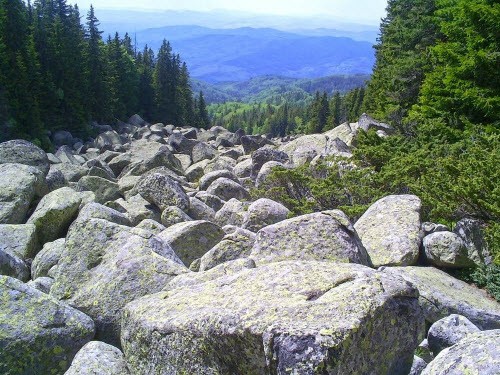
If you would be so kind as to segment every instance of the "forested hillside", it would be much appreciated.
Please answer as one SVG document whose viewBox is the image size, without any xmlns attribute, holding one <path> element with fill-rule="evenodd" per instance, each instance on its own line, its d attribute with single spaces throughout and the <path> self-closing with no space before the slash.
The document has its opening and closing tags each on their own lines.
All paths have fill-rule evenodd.
<svg viewBox="0 0 500 375">
<path fill-rule="evenodd" d="M 29 139 L 46 148 L 50 148 L 49 131 L 67 130 L 83 138 L 92 132 L 91 121 L 114 123 L 138 112 L 146 118 L 182 125 L 207 123 L 206 119 L 200 118 L 199 102 L 195 102 L 189 83 L 189 74 L 186 66 L 165 39 L 156 56 L 153 50 L 147 47 L 142 51 L 136 51 L 128 34 L 108 36 L 105 43 L 92 7 L 82 25 L 78 7 L 67 4 L 66 0 L 48 1 L 37 0 L 27 4 L 20 0 L 0 0 L 0 141 L 15 138 Z"/>
<path fill-rule="evenodd" d="M 453 224 L 464 217 L 480 220 L 487 230 L 490 249 L 500 263 L 500 107 L 500 5 L 497 1 L 481 0 L 391 0 L 388 5 L 388 16 L 382 23 L 380 40 L 377 46 L 377 60 L 373 76 L 367 87 L 362 109 L 374 117 L 395 126 L 397 133 L 391 137 L 381 138 L 372 131 L 359 136 L 354 156 L 349 162 L 358 168 L 340 168 L 341 164 L 331 162 L 301 169 L 275 171 L 272 189 L 262 192 L 281 201 L 297 212 L 306 212 L 339 207 L 357 218 L 375 200 L 388 194 L 414 193 L 422 199 L 424 220 Z M 497 265 L 470 275 L 479 285 L 488 284 L 491 291 L 500 295 L 500 270 Z"/>
</svg>

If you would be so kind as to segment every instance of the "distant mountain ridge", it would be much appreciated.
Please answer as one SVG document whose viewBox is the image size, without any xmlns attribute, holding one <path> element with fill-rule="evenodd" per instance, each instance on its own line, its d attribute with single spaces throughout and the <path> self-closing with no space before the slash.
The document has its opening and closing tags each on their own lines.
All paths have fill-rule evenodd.
<svg viewBox="0 0 500 375">
<path fill-rule="evenodd" d="M 183 25 L 148 29 L 136 32 L 134 37 L 140 50 L 146 44 L 156 51 L 164 38 L 170 41 L 174 50 L 187 62 L 192 77 L 209 82 L 244 81 L 260 76 L 276 75 L 294 78 L 315 78 L 343 74 L 370 74 L 375 60 L 372 43 L 354 40 L 349 38 L 318 35 L 302 35 L 269 28 L 255 28 L 245 27 L 233 29 L 214 29 L 193 25 Z"/>
</svg>

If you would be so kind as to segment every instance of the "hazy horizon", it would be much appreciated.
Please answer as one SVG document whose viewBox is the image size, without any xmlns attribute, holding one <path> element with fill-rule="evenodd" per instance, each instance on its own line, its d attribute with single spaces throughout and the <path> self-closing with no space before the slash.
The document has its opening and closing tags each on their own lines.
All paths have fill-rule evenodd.
<svg viewBox="0 0 500 375">
<path fill-rule="evenodd" d="M 330 17 L 347 21 L 378 25 L 385 14 L 385 8 L 388 0 L 361 0 L 354 2 L 347 0 L 311 0 L 306 2 L 302 0 L 255 0 L 251 2 L 237 2 L 230 0 L 185 0 L 181 2 L 169 0 L 165 1 L 157 0 L 142 1 L 126 0 L 101 0 L 97 1 L 87 0 L 81 0 L 76 2 L 81 9 L 89 9 L 91 3 L 98 10 L 129 10 L 149 12 L 154 11 L 197 11 L 201 12 L 230 11 L 272 16 L 282 16 L 306 18 L 321 17 L 325 18 Z"/>
</svg>

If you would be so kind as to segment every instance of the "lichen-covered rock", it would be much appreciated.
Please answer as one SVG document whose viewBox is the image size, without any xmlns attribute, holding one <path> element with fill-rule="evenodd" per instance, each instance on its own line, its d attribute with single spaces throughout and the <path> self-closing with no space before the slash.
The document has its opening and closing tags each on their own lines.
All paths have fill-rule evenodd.
<svg viewBox="0 0 500 375">
<path fill-rule="evenodd" d="M 92 202 L 85 205 L 80 211 L 77 218 L 81 221 L 84 221 L 92 219 L 101 219 L 121 225 L 127 226 L 131 226 L 131 223 L 128 217 L 124 214 L 114 209 L 95 202 Z"/>
<path fill-rule="evenodd" d="M 453 231 L 455 233 L 463 240 L 468 253 L 468 257 L 478 265 L 489 264 L 492 262 L 492 258 L 488 248 L 487 243 L 484 237 L 482 226 L 481 222 L 471 219 L 466 218 L 458 221 Z"/>
<path fill-rule="evenodd" d="M 413 195 L 391 195 L 383 198 L 374 203 L 361 217 L 354 226 L 375 267 L 384 266 L 404 266 L 413 265 L 417 263 L 419 252 L 419 247 L 421 242 L 420 233 L 420 216 L 421 202 L 419 198 Z"/>
<path fill-rule="evenodd" d="M 324 153 L 328 139 L 329 138 L 322 134 L 313 134 L 311 135 L 304 135 L 284 145 L 280 149 L 289 155 L 290 155 L 290 161 L 296 166 L 303 165 L 313 160 L 313 158 Z"/>
<path fill-rule="evenodd" d="M 0 250 L 24 260 L 28 258 L 33 258 L 39 248 L 38 241 L 36 235 L 36 227 L 32 224 L 0 224 Z"/>
<path fill-rule="evenodd" d="M 475 333 L 468 336 L 453 346 L 442 351 L 426 368 L 421 375 L 462 375 L 467 374 L 490 375 L 495 375 L 500 373 L 500 330 L 496 330 L 486 331 Z"/>
<path fill-rule="evenodd" d="M 419 301 L 422 306 L 425 318 L 428 323 L 433 323 L 452 314 L 459 314 L 464 316 L 481 329 L 496 329 L 500 328 L 500 304 L 488 297 L 484 291 L 477 289 L 462 281 L 456 279 L 450 276 L 446 273 L 433 267 L 386 267 L 383 272 L 399 275 L 417 287 L 420 293 Z"/>
<path fill-rule="evenodd" d="M 33 260 L 31 267 L 31 276 L 33 280 L 34 280 L 40 277 L 48 276 L 49 272 L 52 268 L 58 264 L 64 249 L 65 241 L 66 239 L 62 238 L 55 241 L 47 243 L 43 246 L 42 250 L 37 254 Z"/>
<path fill-rule="evenodd" d="M 429 348 L 435 356 L 444 349 L 457 343 L 463 339 L 463 338 L 472 333 L 479 332 L 479 328 L 476 326 L 465 317 L 457 314 L 453 314 L 445 318 L 439 320 L 430 327 L 427 337 Z"/>
<path fill-rule="evenodd" d="M 426 368 L 427 364 L 423 359 L 417 356 L 414 356 L 414 358 L 412 366 L 409 374 L 407 375 L 421 375 L 422 371 Z"/>
<path fill-rule="evenodd" d="M 0 164 L 11 163 L 17 163 L 32 166 L 37 168 L 42 172 L 44 176 L 48 173 L 50 166 L 47 154 L 37 146 L 25 140 L 11 140 L 6 142 L 0 143 Z"/>
<path fill-rule="evenodd" d="M 238 177 L 241 178 L 249 177 L 251 176 L 253 163 L 251 158 L 247 159 L 239 162 L 233 169 L 234 174 Z"/>
<path fill-rule="evenodd" d="M 120 199 L 114 202 L 121 211 L 124 211 L 125 215 L 129 218 L 132 225 L 136 225 L 142 221 L 146 219 L 151 219 L 156 221 L 160 221 L 161 215 L 161 211 L 154 205 L 145 200 L 140 194 L 129 196 L 126 200 Z"/>
<path fill-rule="evenodd" d="M 95 194 L 96 202 L 103 204 L 108 201 L 112 201 L 120 198 L 121 194 L 117 183 L 108 180 L 100 177 L 92 176 L 83 176 L 78 182 L 78 189 L 81 191 L 91 191 Z"/>
<path fill-rule="evenodd" d="M 163 240 L 167 242 L 173 249 L 177 255 L 187 267 L 196 259 L 202 256 L 215 245 L 223 239 L 224 233 L 222 229 L 216 224 L 202 220 L 189 221 L 176 224 L 169 227 L 158 235 Z"/>
<path fill-rule="evenodd" d="M 159 223 L 153 220 L 149 219 L 145 219 L 139 223 L 136 227 L 136 228 L 141 229 L 143 229 L 151 232 L 157 235 L 167 228 L 166 227 Z"/>
<path fill-rule="evenodd" d="M 249 207 L 243 223 L 243 228 L 256 232 L 266 226 L 274 224 L 287 219 L 290 212 L 286 207 L 279 203 L 266 198 L 261 198 L 251 204 Z"/>
<path fill-rule="evenodd" d="M 54 281 L 54 279 L 50 277 L 39 277 L 26 283 L 26 285 L 27 285 L 42 292 L 46 294 L 49 294 Z"/>
<path fill-rule="evenodd" d="M 234 181 L 235 182 L 239 183 L 238 179 L 235 174 L 227 170 L 215 170 L 217 171 L 210 172 L 204 175 L 199 181 L 199 189 L 202 190 L 207 190 L 214 181 L 220 178 L 227 178 Z"/>
<path fill-rule="evenodd" d="M 63 187 L 44 196 L 37 206 L 35 210 L 28 220 L 26 224 L 33 224 L 36 228 L 37 237 L 41 244 L 44 244 L 65 236 L 67 230 L 72 222 L 76 218 L 82 199 L 82 195 L 68 187 Z"/>
<path fill-rule="evenodd" d="M 338 126 L 331 130 L 324 133 L 322 133 L 330 139 L 338 138 L 343 141 L 346 145 L 350 147 L 355 145 L 355 141 L 356 131 L 352 125 L 346 122 Z"/>
<path fill-rule="evenodd" d="M 265 163 L 272 161 L 282 163 L 286 163 L 289 159 L 288 154 L 282 151 L 276 150 L 270 148 L 264 147 L 266 148 L 261 148 L 256 151 L 251 155 L 252 163 L 252 168 L 251 177 L 256 178 L 260 170 Z"/>
<path fill-rule="evenodd" d="M 46 186 L 44 176 L 40 170 L 35 167 L 22 164 L 13 164 L 8 163 L 0 165 L 0 224 L 19 224 L 24 223 L 25 218 L 31 203 L 36 196 L 42 196 L 42 186 Z"/>
<path fill-rule="evenodd" d="M 469 258 L 467 250 L 463 241 L 458 235 L 452 232 L 444 231 L 428 234 L 423 240 L 423 247 L 427 261 L 434 266 L 446 268 L 465 268 L 474 267 L 475 263 Z"/>
<path fill-rule="evenodd" d="M 215 221 L 220 226 L 230 225 L 241 226 L 243 224 L 249 204 L 250 203 L 242 202 L 234 198 L 226 202 L 220 210 L 216 212 Z"/>
<path fill-rule="evenodd" d="M 199 271 L 206 271 L 222 263 L 240 258 L 245 258 L 249 256 L 256 239 L 256 235 L 251 231 L 239 228 L 236 228 L 235 231 L 225 235 L 221 241 L 201 257 Z"/>
<path fill-rule="evenodd" d="M 418 293 L 411 285 L 398 278 L 390 277 L 360 265 L 294 261 L 277 263 L 250 269 L 202 283 L 181 287 L 142 298 L 127 304 L 122 319 L 122 346 L 131 372 L 137 374 L 157 373 L 222 374 L 315 374 L 322 373 L 339 374 L 365 373 L 407 375 L 412 365 L 413 352 L 423 332 L 423 321 L 417 299 Z"/>
<path fill-rule="evenodd" d="M 66 238 L 65 248 L 57 267 L 54 284 L 50 294 L 89 314 L 96 323 L 98 339 L 116 345 L 119 337 L 119 321 L 121 310 L 125 304 L 141 296 L 158 291 L 174 276 L 187 271 L 169 245 L 149 231 L 123 226 L 100 219 L 87 219 L 83 220 L 79 217 L 72 225 Z"/>
<path fill-rule="evenodd" d="M 54 173 L 60 172 L 64 177 L 66 183 L 73 182 L 77 182 L 88 173 L 89 169 L 83 166 L 66 163 L 62 163 L 60 164 L 55 164 L 50 166 L 50 170 L 48 175 Z"/>
<path fill-rule="evenodd" d="M 130 374 L 123 353 L 117 348 L 103 342 L 97 341 L 91 341 L 82 347 L 78 352 L 72 362 L 70 368 L 66 371 L 65 375 L 126 375 Z"/>
<path fill-rule="evenodd" d="M 215 211 L 210 207 L 195 197 L 190 197 L 190 207 L 187 213 L 189 217 L 193 218 L 194 220 L 198 220 L 215 221 Z"/>
<path fill-rule="evenodd" d="M 28 281 L 30 277 L 30 273 L 28 265 L 24 262 L 25 261 L 14 254 L 7 253 L 0 248 L 0 275 L 10 276 L 14 278 L 18 279 L 22 281 Z"/>
<path fill-rule="evenodd" d="M 202 160 L 209 159 L 213 159 L 217 154 L 217 150 L 213 147 L 203 142 L 200 142 L 195 145 L 192 150 L 192 155 L 191 153 L 193 163 L 196 163 Z"/>
<path fill-rule="evenodd" d="M 230 179 L 221 177 L 211 183 L 211 184 L 207 190 L 207 193 L 217 196 L 223 200 L 227 201 L 233 198 L 240 200 L 249 200 L 250 196 L 249 192 L 242 186 L 237 182 Z"/>
<path fill-rule="evenodd" d="M 214 195 L 208 193 L 204 191 L 200 191 L 196 193 L 195 197 L 204 203 L 216 212 L 220 210 L 223 206 L 225 202 L 225 201 Z"/>
<path fill-rule="evenodd" d="M 255 262 L 247 257 L 239 259 L 228 261 L 203 272 L 193 272 L 180 275 L 171 280 L 162 290 L 167 291 L 182 287 L 189 287 L 193 285 L 200 284 L 205 282 L 214 280 L 221 277 L 233 275 L 245 269 L 249 269 L 256 268 Z"/>
<path fill-rule="evenodd" d="M 158 207 L 162 211 L 171 206 L 176 206 L 185 211 L 189 208 L 189 198 L 180 184 L 169 177 L 158 173 L 154 173 L 145 176 L 139 181 L 136 187 L 137 191 L 144 199 Z"/>
<path fill-rule="evenodd" d="M 0 374 L 62 374 L 69 366 L 71 361 L 78 350 L 85 344 L 93 338 L 95 332 L 94 323 L 87 315 L 60 302 L 52 297 L 24 284 L 18 280 L 0 275 Z"/>
<path fill-rule="evenodd" d="M 167 228 L 172 226 L 176 224 L 188 221 L 194 220 L 177 206 L 168 207 L 162 212 L 161 219 L 162 224 Z"/>
<path fill-rule="evenodd" d="M 346 215 L 339 210 L 303 215 L 265 227 L 259 231 L 250 257 L 254 259 L 257 264 L 262 264 L 287 260 L 313 260 L 333 262 L 358 263 L 369 266 L 370 260 L 353 227 Z"/>
<path fill-rule="evenodd" d="M 260 188 L 264 188 L 266 186 L 272 187 L 272 184 L 269 184 L 269 177 L 275 168 L 285 168 L 284 164 L 279 162 L 273 161 L 269 161 L 262 166 L 255 180 L 255 186 Z"/>
</svg>

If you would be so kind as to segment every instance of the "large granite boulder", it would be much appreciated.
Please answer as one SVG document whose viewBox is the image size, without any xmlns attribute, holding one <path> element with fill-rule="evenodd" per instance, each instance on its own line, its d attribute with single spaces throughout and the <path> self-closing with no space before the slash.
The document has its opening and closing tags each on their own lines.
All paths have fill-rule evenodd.
<svg viewBox="0 0 500 375">
<path fill-rule="evenodd" d="M 88 219 L 79 217 L 71 226 L 67 236 L 64 250 L 59 261 L 55 275 L 55 282 L 51 289 L 52 295 L 85 312 L 93 318 L 96 323 L 98 339 L 111 344 L 118 344 L 119 336 L 119 321 L 121 310 L 125 304 L 141 296 L 158 291 L 174 276 L 187 271 L 169 245 L 149 231 L 123 226 L 101 219 Z"/>
<path fill-rule="evenodd" d="M 251 204 L 249 207 L 243 223 L 243 228 L 256 232 L 266 226 L 274 224 L 287 219 L 289 214 L 291 213 L 286 207 L 279 203 L 266 198 L 261 198 Z"/>
<path fill-rule="evenodd" d="M 420 231 L 420 216 L 421 202 L 419 198 L 413 195 L 392 195 L 381 199 L 374 203 L 361 217 L 354 226 L 375 267 L 384 266 L 404 266 L 413 265 L 417 263 L 419 252 L 419 247 L 421 242 Z"/>
<path fill-rule="evenodd" d="M 76 352 L 94 337 L 95 329 L 92 319 L 82 312 L 72 308 L 50 296 L 24 284 L 18 280 L 0 275 L 0 374 L 62 374 L 69 366 Z"/>
<path fill-rule="evenodd" d="M 234 198 L 240 200 L 249 200 L 250 196 L 249 192 L 240 184 L 228 178 L 221 177 L 211 183 L 211 184 L 207 190 L 207 193 L 214 195 L 218 197 L 223 200 L 228 201 Z"/>
<path fill-rule="evenodd" d="M 187 287 L 181 287 L 141 298 L 128 304 L 123 313 L 121 343 L 131 372 L 137 374 L 157 373 L 222 374 L 342 374 L 363 373 L 407 375 L 411 368 L 414 350 L 423 334 L 423 321 L 417 298 L 419 293 L 411 285 L 398 278 L 390 277 L 361 265 L 294 261 L 269 264 Z"/>
<path fill-rule="evenodd" d="M 141 178 L 136 187 L 137 191 L 144 199 L 158 207 L 162 211 L 171 206 L 176 206 L 184 211 L 189 208 L 189 199 L 181 185 L 170 177 L 157 173 L 152 173 Z"/>
<path fill-rule="evenodd" d="M 11 163 L 16 163 L 36 167 L 42 172 L 44 176 L 49 172 L 50 164 L 47 155 L 41 148 L 25 140 L 11 140 L 6 142 L 0 143 L 0 164 Z"/>
<path fill-rule="evenodd" d="M 65 236 L 67 230 L 72 222 L 77 217 L 82 198 L 81 194 L 68 187 L 63 187 L 44 196 L 33 213 L 26 223 L 35 225 L 38 239 L 42 245 Z"/>
<path fill-rule="evenodd" d="M 64 375 L 128 375 L 130 373 L 127 367 L 123 353 L 117 348 L 103 342 L 97 341 L 91 341 L 82 347 L 73 360 L 70 367 Z"/>
<path fill-rule="evenodd" d="M 468 257 L 478 265 L 489 264 L 492 262 L 492 258 L 488 248 L 488 246 L 484 236 L 482 223 L 477 220 L 465 218 L 459 221 L 458 221 L 453 231 L 455 233 L 463 240 L 468 253 Z"/>
<path fill-rule="evenodd" d="M 474 261 L 469 258 L 468 252 L 464 242 L 458 235 L 452 232 L 444 231 L 428 234 L 423 240 L 423 246 L 426 259 L 431 264 L 438 267 L 447 268 L 467 268 L 474 267 L 475 265 Z"/>
<path fill-rule="evenodd" d="M 215 170 L 217 171 L 210 172 L 204 175 L 199 181 L 199 189 L 202 190 L 207 190 L 212 183 L 216 180 L 220 178 L 227 178 L 239 183 L 239 181 L 236 175 L 230 171 L 226 170 Z"/>
<path fill-rule="evenodd" d="M 121 194 L 117 183 L 107 180 L 107 179 L 95 176 L 83 176 L 78 182 L 78 191 L 91 191 L 95 194 L 96 202 L 103 204 L 108 201 L 112 201 L 120 198 Z"/>
<path fill-rule="evenodd" d="M 202 220 L 196 220 L 179 223 L 171 226 L 161 232 L 158 236 L 170 245 L 178 256 L 187 267 L 196 259 L 202 257 L 205 253 L 222 240 L 224 236 L 224 232 L 219 226 L 214 223 Z"/>
<path fill-rule="evenodd" d="M 43 246 L 42 250 L 37 254 L 33 260 L 31 268 L 31 275 L 33 280 L 42 277 L 49 276 L 49 272 L 53 276 L 52 270 L 57 266 L 64 250 L 65 241 L 64 237 L 55 241 L 47 243 Z"/>
<path fill-rule="evenodd" d="M 216 213 L 215 220 L 216 223 L 221 226 L 229 225 L 242 226 L 246 216 L 246 212 L 248 208 L 249 204 L 245 202 L 242 202 L 237 199 L 233 198 L 226 202 L 224 204 Z"/>
<path fill-rule="evenodd" d="M 421 375 L 462 375 L 466 374 L 495 375 L 500 373 L 500 330 L 494 330 L 486 331 L 475 333 L 470 335 L 451 347 L 443 350 L 425 369 Z"/>
<path fill-rule="evenodd" d="M 444 349 L 456 344 L 468 335 L 480 331 L 478 327 L 476 326 L 465 317 L 457 314 L 453 314 L 445 318 L 439 320 L 430 327 L 427 337 L 429 348 L 435 356 Z"/>
<path fill-rule="evenodd" d="M 10 254 L 24 260 L 29 258 L 33 258 L 39 248 L 38 241 L 36 235 L 36 227 L 31 224 L 0 224 L 0 251 Z"/>
<path fill-rule="evenodd" d="M 296 166 L 303 165 L 313 160 L 318 155 L 322 155 L 325 151 L 326 146 L 329 138 L 322 134 L 313 134 L 311 135 L 305 135 L 285 144 L 285 145 L 279 148 L 290 156 L 290 161 Z"/>
<path fill-rule="evenodd" d="M 28 281 L 30 277 L 29 267 L 24 260 L 17 256 L 6 252 L 0 249 L 0 275 L 10 276 L 14 278 L 18 279 L 22 281 Z"/>
<path fill-rule="evenodd" d="M 19 224 L 23 223 L 28 212 L 30 205 L 36 196 L 43 196 L 43 187 L 45 184 L 44 176 L 38 168 L 22 164 L 17 164 L 7 163 L 5 164 L 0 164 L 0 224 Z"/>
<path fill-rule="evenodd" d="M 346 215 L 338 210 L 303 215 L 262 228 L 257 234 L 257 238 L 251 253 L 251 258 L 255 260 L 257 264 L 263 264 L 288 260 L 313 260 L 329 262 L 336 262 L 357 263 L 370 266 L 370 260 L 357 234 Z"/>
<path fill-rule="evenodd" d="M 277 150 L 265 147 L 260 149 L 251 154 L 252 164 L 252 168 L 251 177 L 255 179 L 263 165 L 268 162 L 272 161 L 282 163 L 286 163 L 289 159 L 288 154 L 282 151 Z"/>
<path fill-rule="evenodd" d="M 254 233 L 244 229 L 236 228 L 236 230 L 231 233 L 225 235 L 222 240 L 201 257 L 199 271 L 205 271 L 211 269 L 220 264 L 240 258 L 245 258 L 249 256 L 255 241 L 256 236 Z"/>
<path fill-rule="evenodd" d="M 481 329 L 500 329 L 500 304 L 487 296 L 485 292 L 452 277 L 442 271 L 432 267 L 386 267 L 383 272 L 400 276 L 417 287 L 420 293 L 419 301 L 422 307 L 426 321 L 431 324 L 452 314 L 458 314 L 464 316 Z"/>
</svg>

